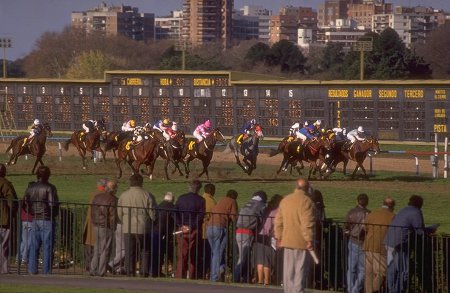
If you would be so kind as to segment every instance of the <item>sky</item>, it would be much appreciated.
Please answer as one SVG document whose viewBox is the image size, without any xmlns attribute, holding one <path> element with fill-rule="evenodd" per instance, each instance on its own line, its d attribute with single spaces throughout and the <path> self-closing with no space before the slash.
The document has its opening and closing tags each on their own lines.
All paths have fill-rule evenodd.
<svg viewBox="0 0 450 293">
<path fill-rule="evenodd" d="M 103 1 L 99 0 L 0 0 L 0 38 L 8 37 L 12 39 L 12 48 L 6 49 L 6 59 L 11 60 L 15 60 L 24 56 L 31 52 L 37 39 L 45 32 L 51 31 L 56 32 L 62 31 L 64 27 L 70 25 L 72 11 L 84 11 L 98 6 Z M 104 0 L 109 6 L 113 5 L 118 6 L 122 4 L 138 7 L 140 12 L 144 12 L 153 13 L 157 16 L 169 15 L 171 10 L 177 10 L 181 9 L 182 0 Z M 278 11 L 280 7 L 287 5 L 309 7 L 317 8 L 317 5 L 324 2 L 324 0 L 235 0 L 235 9 L 239 9 L 245 5 L 261 5 L 273 11 L 274 15 Z M 398 5 L 411 6 L 420 5 L 450 11 L 450 0 L 391 0 L 385 2 L 390 2 Z"/>
</svg>

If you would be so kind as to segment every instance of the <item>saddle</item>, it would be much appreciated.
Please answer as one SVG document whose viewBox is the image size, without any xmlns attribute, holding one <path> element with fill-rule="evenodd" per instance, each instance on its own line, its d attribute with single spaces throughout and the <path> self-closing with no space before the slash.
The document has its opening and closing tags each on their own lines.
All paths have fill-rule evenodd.
<svg viewBox="0 0 450 293">
<path fill-rule="evenodd" d="M 248 137 L 248 135 L 246 134 L 240 134 L 237 138 L 236 140 L 237 144 L 242 144 Z"/>
</svg>

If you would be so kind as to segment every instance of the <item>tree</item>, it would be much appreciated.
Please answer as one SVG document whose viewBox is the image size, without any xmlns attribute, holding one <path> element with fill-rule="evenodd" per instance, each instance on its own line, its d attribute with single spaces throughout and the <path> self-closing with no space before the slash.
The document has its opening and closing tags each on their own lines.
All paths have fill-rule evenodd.
<svg viewBox="0 0 450 293">
<path fill-rule="evenodd" d="M 67 72 L 65 77 L 71 79 L 101 79 L 104 75 L 104 71 L 108 70 L 112 68 L 117 68 L 121 66 L 113 66 L 113 64 L 121 62 L 115 62 L 114 58 L 106 55 L 99 51 L 92 51 L 83 52 L 78 56 L 75 57 L 73 62 L 69 68 Z"/>
<path fill-rule="evenodd" d="M 285 40 L 281 40 L 273 45 L 267 55 L 266 54 L 265 63 L 269 66 L 279 66 L 282 73 L 304 73 L 305 67 L 306 59 L 296 45 L 289 41 Z"/>
<path fill-rule="evenodd" d="M 259 62 L 264 62 L 268 53 L 269 53 L 270 49 L 269 45 L 266 44 L 261 42 L 258 42 L 250 48 L 247 52 L 245 56 L 245 60 L 249 62 L 252 66 Z"/>
</svg>

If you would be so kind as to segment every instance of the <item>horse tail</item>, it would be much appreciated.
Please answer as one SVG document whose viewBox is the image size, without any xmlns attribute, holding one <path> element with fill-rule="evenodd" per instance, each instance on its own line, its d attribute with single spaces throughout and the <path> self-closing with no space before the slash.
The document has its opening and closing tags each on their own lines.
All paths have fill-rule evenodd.
<svg viewBox="0 0 450 293">
<path fill-rule="evenodd" d="M 280 149 L 270 149 L 269 153 L 269 157 L 272 157 L 280 153 L 281 153 Z"/>
<path fill-rule="evenodd" d="M 65 141 L 63 146 L 65 151 L 68 151 L 69 147 L 70 142 L 71 144 L 72 139 L 69 139 Z"/>
</svg>

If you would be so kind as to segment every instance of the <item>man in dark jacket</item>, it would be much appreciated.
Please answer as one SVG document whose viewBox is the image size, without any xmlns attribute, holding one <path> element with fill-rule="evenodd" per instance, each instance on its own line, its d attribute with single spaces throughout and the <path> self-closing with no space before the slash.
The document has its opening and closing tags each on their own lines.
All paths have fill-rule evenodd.
<svg viewBox="0 0 450 293">
<path fill-rule="evenodd" d="M 94 230 L 96 242 L 95 240 L 93 257 L 90 264 L 90 276 L 104 276 L 106 272 L 106 268 L 109 258 L 112 246 L 112 243 L 117 221 L 117 203 L 118 199 L 115 195 L 117 191 L 117 181 L 108 181 L 105 187 L 105 192 L 97 194 L 92 201 L 91 212 L 91 220 Z"/>
<path fill-rule="evenodd" d="M 183 278 L 187 276 L 187 271 L 189 271 L 189 279 L 195 279 L 198 277 L 196 273 L 196 251 L 198 243 L 201 238 L 201 232 L 203 219 L 205 211 L 205 200 L 198 193 L 202 185 L 200 181 L 194 179 L 190 186 L 190 192 L 180 196 L 176 203 L 175 207 L 177 211 L 176 222 L 178 228 L 177 235 L 177 265 L 175 277 L 179 278 Z"/>
<path fill-rule="evenodd" d="M 0 164 L 0 274 L 4 274 L 8 273 L 8 256 L 10 240 L 11 230 L 11 225 L 13 221 L 16 214 L 17 208 L 17 196 L 14 188 L 12 184 L 5 178 L 6 174 L 6 168 L 4 164 Z"/>
<path fill-rule="evenodd" d="M 253 195 L 250 201 L 247 202 L 244 207 L 241 208 L 237 221 L 236 228 L 236 240 L 239 254 L 237 263 L 234 270 L 233 276 L 234 282 L 248 282 L 250 273 L 248 269 L 249 266 L 250 250 L 252 246 L 256 232 L 262 227 L 262 218 L 265 208 L 265 204 L 267 200 L 267 194 L 263 191 L 256 191 Z"/>
<path fill-rule="evenodd" d="M 52 269 L 54 237 L 54 221 L 58 214 L 59 201 L 57 193 L 56 187 L 48 182 L 49 178 L 51 174 L 50 169 L 46 166 L 40 166 L 36 171 L 37 181 L 29 186 L 25 193 L 25 199 L 33 217 L 31 233 L 31 244 L 28 269 L 30 274 L 37 274 L 38 270 L 38 262 L 41 245 L 43 246 L 43 274 L 50 274 Z"/>
</svg>

